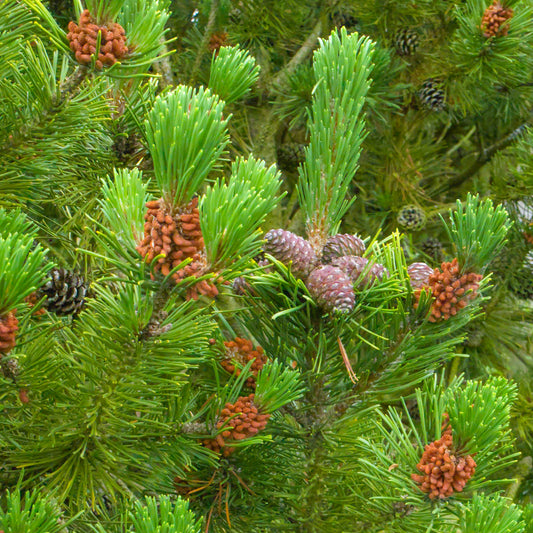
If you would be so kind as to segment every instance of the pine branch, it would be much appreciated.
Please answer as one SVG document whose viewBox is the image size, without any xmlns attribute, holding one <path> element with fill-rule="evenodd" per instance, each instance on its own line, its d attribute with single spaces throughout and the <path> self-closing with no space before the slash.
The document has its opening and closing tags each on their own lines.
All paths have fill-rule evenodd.
<svg viewBox="0 0 533 533">
<path fill-rule="evenodd" d="M 209 40 L 216 22 L 217 12 L 218 12 L 220 0 L 211 0 L 211 7 L 202 39 L 199 45 L 197 54 L 191 72 L 189 79 L 189 84 L 192 85 L 194 84 L 200 68 L 202 60 L 206 51 Z"/>
<path fill-rule="evenodd" d="M 460 186 L 473 176 L 500 151 L 511 145 L 524 134 L 528 127 L 529 123 L 525 123 L 520 126 L 504 137 L 490 146 L 484 149 L 480 152 L 476 161 L 467 169 L 458 175 L 450 179 L 446 182 L 448 191 Z"/>
<path fill-rule="evenodd" d="M 286 90 L 288 87 L 289 76 L 294 73 L 297 68 L 308 59 L 309 55 L 312 53 L 321 34 L 323 26 L 321 18 L 316 24 L 300 48 L 287 64 L 284 67 L 271 81 L 272 86 L 280 89 L 278 90 Z"/>
</svg>

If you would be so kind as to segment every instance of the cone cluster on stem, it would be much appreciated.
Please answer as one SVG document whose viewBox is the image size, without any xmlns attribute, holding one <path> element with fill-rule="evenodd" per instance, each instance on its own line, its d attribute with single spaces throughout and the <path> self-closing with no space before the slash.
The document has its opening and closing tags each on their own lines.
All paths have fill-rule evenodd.
<svg viewBox="0 0 533 533">
<path fill-rule="evenodd" d="M 259 346 L 254 347 L 252 341 L 235 336 L 235 340 L 223 342 L 226 349 L 225 357 L 221 362 L 221 366 L 228 372 L 239 376 L 243 370 L 240 368 L 245 366 L 251 361 L 253 361 L 250 370 L 253 375 L 248 378 L 245 383 L 250 388 L 255 389 L 256 385 L 256 379 L 257 375 L 267 361 L 263 348 Z"/>
<path fill-rule="evenodd" d="M 423 492 L 428 493 L 429 499 L 447 499 L 456 492 L 462 492 L 467 482 L 475 474 L 476 463 L 471 455 L 461 456 L 454 452 L 453 443 L 452 429 L 449 425 L 442 433 L 441 438 L 425 446 L 421 460 L 417 465 L 417 469 L 422 474 L 411 474 L 412 479 L 418 484 Z"/>
<path fill-rule="evenodd" d="M 482 275 L 471 272 L 462 274 L 456 257 L 452 262 L 443 262 L 440 269 L 436 268 L 429 277 L 427 285 L 415 292 L 416 299 L 415 308 L 417 308 L 420 295 L 422 290 L 429 289 L 434 299 L 429 319 L 430 323 L 448 319 L 452 316 L 454 316 L 472 300 L 477 296 Z"/>
<path fill-rule="evenodd" d="M 269 413 L 261 413 L 260 409 L 254 404 L 254 393 L 247 396 L 239 397 L 235 404 L 230 403 L 226 403 L 220 414 L 217 424 L 217 429 L 225 429 L 213 439 L 204 440 L 204 445 L 208 448 L 227 457 L 235 451 L 235 447 L 228 446 L 226 441 L 239 441 L 253 436 L 265 428 L 270 417 Z"/>
<path fill-rule="evenodd" d="M 207 267 L 205 256 L 205 247 L 200 225 L 198 205 L 198 198 L 194 197 L 187 205 L 174 210 L 168 207 L 162 199 L 146 202 L 147 213 L 145 214 L 144 237 L 136 248 L 143 258 L 150 263 L 159 255 L 154 270 L 166 276 L 176 267 L 190 257 L 193 261 L 171 275 L 177 283 L 188 277 L 199 277 L 206 273 Z M 197 299 L 200 294 L 214 298 L 218 294 L 218 290 L 214 283 L 207 280 L 201 280 L 188 289 L 187 298 Z"/>
<path fill-rule="evenodd" d="M 101 35 L 101 41 L 95 65 L 98 70 L 102 70 L 104 66 L 111 66 L 125 57 L 128 52 L 128 48 L 126 42 L 125 30 L 121 25 L 115 22 L 110 22 L 101 26 L 95 24 L 89 10 L 85 9 L 82 13 L 78 24 L 73 21 L 69 22 L 67 37 L 70 43 L 70 48 L 75 55 L 76 59 L 81 65 L 91 65 L 92 57 L 97 50 L 98 31 Z"/>
<path fill-rule="evenodd" d="M 286 230 L 276 229 L 268 232 L 265 236 L 264 251 L 269 253 L 287 266 L 291 265 L 292 273 L 297 277 L 304 280 L 309 291 L 319 306 L 328 312 L 349 312 L 354 308 L 355 302 L 354 286 L 361 290 L 380 280 L 388 273 L 385 267 L 377 263 L 369 263 L 367 258 L 360 257 L 365 251 L 366 247 L 362 239 L 356 235 L 346 234 L 338 234 L 328 237 L 321 250 L 316 250 L 309 241 Z"/>
<path fill-rule="evenodd" d="M 488 7 L 485 11 L 482 18 L 481 27 L 484 37 L 488 38 L 507 35 L 509 28 L 508 21 L 512 18 L 514 13 L 512 8 L 504 7 L 499 0 L 494 0 L 492 5 Z"/>
</svg>

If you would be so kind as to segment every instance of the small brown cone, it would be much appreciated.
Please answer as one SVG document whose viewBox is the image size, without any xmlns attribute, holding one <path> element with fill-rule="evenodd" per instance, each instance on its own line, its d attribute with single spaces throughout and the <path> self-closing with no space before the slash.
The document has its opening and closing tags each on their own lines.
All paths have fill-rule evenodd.
<svg viewBox="0 0 533 533">
<path fill-rule="evenodd" d="M 345 234 L 338 234 L 328 238 L 326 243 L 322 251 L 322 262 L 326 264 L 331 263 L 334 258 L 345 256 L 360 256 L 365 252 L 366 247 L 362 239 L 360 239 L 357 235 Z"/>
<path fill-rule="evenodd" d="M 115 22 L 110 22 L 105 25 L 100 26 L 95 24 L 89 10 L 86 9 L 81 13 L 78 25 L 72 21 L 68 24 L 68 31 L 67 38 L 70 44 L 70 48 L 74 54 L 78 62 L 83 65 L 90 65 L 92 61 L 92 56 L 96 53 L 98 37 L 100 31 L 100 49 L 95 63 L 96 69 L 102 70 L 104 66 L 111 66 L 126 56 L 128 52 L 126 41 L 125 31 L 121 25 Z"/>
<path fill-rule="evenodd" d="M 425 446 L 421 460 L 417 465 L 417 469 L 422 474 L 412 474 L 411 476 L 423 492 L 428 493 L 429 499 L 445 499 L 451 496 L 456 492 L 462 492 L 467 482 L 475 474 L 476 463 L 471 455 L 460 456 L 453 452 L 453 443 L 452 430 L 450 426 L 443 430 L 441 438 Z"/>
<path fill-rule="evenodd" d="M 512 18 L 514 13 L 512 8 L 505 8 L 500 1 L 494 0 L 492 5 L 487 8 L 484 12 L 480 26 L 485 38 L 504 36 L 507 35 L 509 29 L 509 25 L 508 21 Z"/>
<path fill-rule="evenodd" d="M 280 229 L 276 229 L 268 231 L 265 236 L 264 251 L 268 253 L 287 266 L 291 265 L 291 270 L 294 276 L 305 279 L 313 269 L 318 262 L 317 257 L 310 243 L 301 237 L 296 235 L 292 232 Z"/>
<path fill-rule="evenodd" d="M 217 424 L 217 429 L 225 429 L 213 439 L 207 439 L 202 442 L 206 447 L 218 453 L 222 452 L 223 456 L 228 456 L 235 451 L 235 447 L 228 446 L 227 441 L 239 441 L 254 436 L 265 428 L 270 417 L 270 414 L 262 413 L 258 407 L 254 403 L 254 393 L 244 397 L 239 397 L 235 404 L 226 403 L 220 414 Z"/>
<path fill-rule="evenodd" d="M 351 280 L 346 273 L 339 268 L 331 265 L 325 265 L 315 269 L 309 276 L 306 282 L 306 286 L 318 305 L 328 312 L 349 312 L 353 310 L 355 303 L 355 296 Z"/>
<path fill-rule="evenodd" d="M 459 310 L 465 307 L 469 301 L 473 300 L 477 295 L 482 275 L 474 273 L 470 273 L 460 274 L 457 257 L 451 262 L 443 262 L 441 266 L 441 270 L 437 269 L 429 276 L 427 286 L 430 290 L 434 299 L 429 320 L 431 322 L 436 322 L 449 319 L 451 316 L 455 316 Z M 418 308 L 418 303 L 422 288 L 415 292 L 416 299 L 415 308 Z"/>
<path fill-rule="evenodd" d="M 10 351 L 16 345 L 16 336 L 18 329 L 18 320 L 15 315 L 16 310 L 13 310 L 0 318 L 0 359 L 2 354 Z"/>
<path fill-rule="evenodd" d="M 246 380 L 246 385 L 255 390 L 256 383 L 255 379 L 267 360 L 262 347 L 258 346 L 254 348 L 252 341 L 238 337 L 233 340 L 224 342 L 226 349 L 225 357 L 221 362 L 222 367 L 227 371 L 238 376 L 241 374 L 241 367 L 246 366 L 249 362 L 253 360 L 250 370 L 253 375 Z"/>
</svg>

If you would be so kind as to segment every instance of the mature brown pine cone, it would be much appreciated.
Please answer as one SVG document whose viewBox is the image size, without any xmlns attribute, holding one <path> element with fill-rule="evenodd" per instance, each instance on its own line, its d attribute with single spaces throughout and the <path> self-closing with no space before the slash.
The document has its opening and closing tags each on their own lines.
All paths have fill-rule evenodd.
<svg viewBox="0 0 533 533">
<path fill-rule="evenodd" d="M 412 263 L 408 268 L 408 272 L 411 286 L 415 289 L 420 289 L 424 286 L 428 285 L 430 275 L 432 275 L 435 270 L 425 263 L 421 262 L 416 263 Z"/>
<path fill-rule="evenodd" d="M 235 451 L 235 447 L 228 446 L 227 441 L 239 441 L 253 436 L 265 428 L 271 415 L 266 413 L 261 413 L 259 408 L 254 404 L 254 395 L 253 393 L 245 397 L 239 397 L 235 404 L 226 403 L 220 414 L 217 424 L 217 429 L 225 429 L 213 439 L 207 439 L 202 442 L 206 447 L 218 453 L 221 452 L 224 456 L 228 456 Z"/>
<path fill-rule="evenodd" d="M 462 492 L 467 482 L 475 474 L 476 463 L 471 455 L 464 457 L 454 454 L 453 445 L 452 429 L 448 426 L 443 432 L 441 438 L 425 446 L 423 454 L 417 468 L 421 474 L 411 474 L 412 479 L 419 484 L 421 491 L 428 493 L 429 499 L 445 499 L 451 496 L 456 492 Z"/>
<path fill-rule="evenodd" d="M 322 252 L 322 262 L 326 264 L 332 262 L 334 258 L 345 256 L 360 256 L 365 252 L 366 247 L 362 239 L 355 235 L 347 234 L 338 234 L 328 238 Z"/>
<path fill-rule="evenodd" d="M 474 273 L 466 273 L 461 275 L 456 257 L 452 262 L 443 262 L 441 266 L 441 270 L 437 269 L 430 275 L 427 286 L 430 290 L 434 299 L 429 320 L 431 322 L 435 322 L 448 319 L 452 316 L 455 316 L 459 310 L 465 307 L 469 301 L 474 299 L 477 295 L 482 275 Z M 415 308 L 417 308 L 422 288 L 415 292 L 416 299 Z"/>
<path fill-rule="evenodd" d="M 269 230 L 265 236 L 265 241 L 263 247 L 264 251 L 268 253 L 287 266 L 291 265 L 291 270 L 294 276 L 304 279 L 308 276 L 318 262 L 317 257 L 310 243 L 301 237 L 296 235 L 292 232 L 280 229 Z"/>
<path fill-rule="evenodd" d="M 419 38 L 416 32 L 409 28 L 404 28 L 399 31 L 395 36 L 394 45 L 398 55 L 403 56 L 409 56 L 413 55 L 416 51 L 418 47 L 419 43 Z"/>
<path fill-rule="evenodd" d="M 350 255 L 336 258 L 332 261 L 332 265 L 336 266 L 345 272 L 357 289 L 362 290 L 373 285 L 374 283 L 382 280 L 384 276 L 388 276 L 389 274 L 388 270 L 382 265 L 378 263 L 373 263 L 367 273 L 363 275 L 363 271 L 368 267 L 369 260 L 366 258 Z"/>
<path fill-rule="evenodd" d="M 60 316 L 72 315 L 78 313 L 84 305 L 89 286 L 83 277 L 76 273 L 62 268 L 53 268 L 49 274 L 49 279 L 44 286 L 40 288 L 37 295 L 39 299 L 46 296 L 43 306 L 50 312 Z"/>
<path fill-rule="evenodd" d="M 0 358 L 2 357 L 2 353 L 7 353 L 16 345 L 16 334 L 18 330 L 18 320 L 15 315 L 16 310 L 14 310 L 0 317 Z"/>
<path fill-rule="evenodd" d="M 306 282 L 306 286 L 318 305 L 328 312 L 349 312 L 354 309 L 355 301 L 355 296 L 351 280 L 348 275 L 339 268 L 331 265 L 325 265 L 317 268 L 310 274 Z"/>
<path fill-rule="evenodd" d="M 431 237 L 430 236 L 420 244 L 420 250 L 425 254 L 431 258 L 436 262 L 440 264 L 444 259 L 442 243 L 437 238 Z"/>
<path fill-rule="evenodd" d="M 485 38 L 508 35 L 509 25 L 507 22 L 512 18 L 514 13 L 512 8 L 505 8 L 499 0 L 494 0 L 492 5 L 486 9 L 483 15 L 481 23 L 481 29 Z"/>
<path fill-rule="evenodd" d="M 98 70 L 103 69 L 104 65 L 111 66 L 124 57 L 128 52 L 126 41 L 125 31 L 121 25 L 115 22 L 109 22 L 105 25 L 101 26 L 95 24 L 89 10 L 85 9 L 80 16 L 79 25 L 72 21 L 68 25 L 69 34 L 68 32 L 67 37 L 70 42 L 70 48 L 74 53 L 77 61 L 83 65 L 88 65 L 92 62 L 92 57 L 96 52 L 98 36 L 99 31 L 101 34 L 101 45 L 95 65 Z"/>
<path fill-rule="evenodd" d="M 267 361 L 267 359 L 261 346 L 253 347 L 253 343 L 250 340 L 237 337 L 233 340 L 224 342 L 226 349 L 225 357 L 221 362 L 222 367 L 230 373 L 234 373 L 238 377 L 241 373 L 241 367 L 246 366 L 249 362 L 253 360 L 250 370 L 253 375 L 246 379 L 246 385 L 255 390 L 256 382 L 255 380 L 259 372 Z"/>
<path fill-rule="evenodd" d="M 278 146 L 277 151 L 277 160 L 279 168 L 288 172 L 295 172 L 300 164 L 305 160 L 305 143 L 289 142 Z"/>
</svg>

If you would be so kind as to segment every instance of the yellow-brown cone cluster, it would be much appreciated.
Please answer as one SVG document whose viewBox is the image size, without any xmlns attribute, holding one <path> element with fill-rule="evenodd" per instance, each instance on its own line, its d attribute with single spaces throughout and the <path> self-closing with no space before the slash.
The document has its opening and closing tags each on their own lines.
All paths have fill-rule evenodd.
<svg viewBox="0 0 533 533">
<path fill-rule="evenodd" d="M 258 345 L 254 350 L 253 343 L 249 340 L 237 337 L 233 340 L 224 342 L 226 349 L 226 357 L 221 361 L 221 365 L 227 372 L 234 373 L 239 376 L 241 372 L 240 366 L 244 367 L 253 360 L 250 370 L 254 374 L 246 380 L 246 385 L 255 390 L 256 383 L 255 379 L 258 373 L 263 367 L 267 360 L 262 347 Z"/>
<path fill-rule="evenodd" d="M 0 318 L 0 359 L 2 354 L 10 351 L 16 345 L 16 334 L 18 330 L 18 320 L 15 315 L 16 310 L 14 310 L 1 317 Z"/>
<path fill-rule="evenodd" d="M 124 57 L 128 52 L 128 48 L 126 45 L 125 31 L 121 25 L 115 22 L 110 22 L 105 25 L 101 26 L 94 23 L 90 13 L 87 9 L 82 12 L 78 25 L 72 21 L 68 25 L 69 32 L 66 36 L 70 42 L 70 47 L 78 62 L 83 65 L 89 65 L 92 60 L 92 55 L 96 53 L 98 34 L 99 30 L 101 33 L 101 42 L 99 52 L 95 63 L 96 69 L 102 70 L 104 65 L 111 66 Z"/>
<path fill-rule="evenodd" d="M 235 451 L 235 448 L 227 445 L 225 441 L 239 441 L 253 436 L 265 428 L 270 417 L 270 414 L 262 414 L 254 403 L 254 394 L 250 394 L 249 396 L 239 397 L 235 404 L 226 403 L 220 414 L 219 420 L 217 423 L 217 429 L 226 428 L 214 439 L 208 439 L 203 442 L 206 447 L 218 453 L 222 453 L 226 457 Z"/>
<path fill-rule="evenodd" d="M 492 5 L 487 8 L 484 13 L 482 18 L 481 27 L 484 37 L 488 38 L 498 36 L 503 36 L 507 35 L 509 27 L 508 21 L 513 17 L 513 9 L 504 7 L 500 1 L 494 0 Z"/>
<path fill-rule="evenodd" d="M 186 259 L 192 257 L 193 261 L 172 275 L 177 283 L 187 277 L 199 277 L 206 273 L 206 264 L 204 250 L 204 243 L 200 226 L 198 206 L 198 198 L 194 198 L 191 202 L 174 213 L 166 206 L 161 199 L 147 202 L 147 212 L 145 216 L 144 237 L 136 249 L 149 263 L 158 255 L 165 255 L 158 259 L 154 269 L 166 276 L 177 266 Z M 219 293 L 214 283 L 203 279 L 188 289 L 187 298 L 197 299 L 200 294 L 214 297 Z"/>
<path fill-rule="evenodd" d="M 411 474 L 412 479 L 419 484 L 421 490 L 429 495 L 429 499 L 444 499 L 450 497 L 456 492 L 462 492 L 467 482 L 475 474 L 476 463 L 471 455 L 464 457 L 455 455 L 453 451 L 453 443 L 452 430 L 449 425 L 443 432 L 441 438 L 425 446 L 421 460 L 417 465 L 417 469 L 422 474 Z"/>
<path fill-rule="evenodd" d="M 465 307 L 469 301 L 474 299 L 477 295 L 482 275 L 474 273 L 470 273 L 460 274 L 457 257 L 451 262 L 443 262 L 439 271 L 438 267 L 429 277 L 427 287 L 431 290 L 434 300 L 431 311 L 430 322 L 436 322 L 449 319 L 451 316 L 455 316 L 459 310 Z M 416 299 L 415 308 L 417 308 L 422 288 L 415 292 Z"/>
<path fill-rule="evenodd" d="M 33 292 L 25 298 L 25 302 L 27 303 L 30 308 L 34 308 L 40 299 L 37 293 L 38 292 Z M 32 312 L 32 315 L 37 317 L 41 316 L 46 313 L 46 309 L 44 307 L 40 307 Z"/>
</svg>

